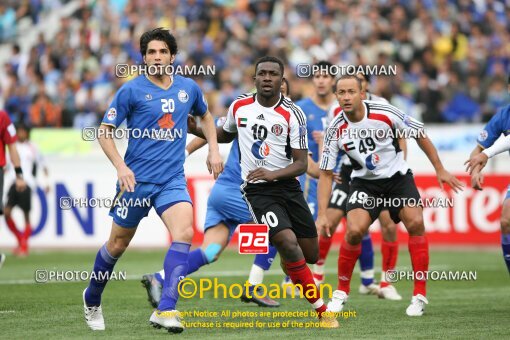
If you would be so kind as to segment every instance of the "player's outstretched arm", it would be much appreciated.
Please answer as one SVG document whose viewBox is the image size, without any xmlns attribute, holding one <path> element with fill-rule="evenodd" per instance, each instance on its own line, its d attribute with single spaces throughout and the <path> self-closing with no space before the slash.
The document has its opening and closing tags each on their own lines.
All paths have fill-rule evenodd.
<svg viewBox="0 0 510 340">
<path fill-rule="evenodd" d="M 207 165 L 209 172 L 213 174 L 216 180 L 223 170 L 223 161 L 219 153 L 219 149 L 218 145 L 216 129 L 213 117 L 208 110 L 201 118 L 203 129 L 204 136 L 207 141 L 209 145 L 209 151 L 207 159 Z"/>
<path fill-rule="evenodd" d="M 235 133 L 230 133 L 224 130 L 222 126 L 218 126 L 217 128 L 216 126 L 216 131 L 217 139 L 218 143 L 229 143 L 233 141 L 237 134 Z M 203 132 L 202 128 L 198 127 L 196 124 L 194 117 L 190 116 L 188 116 L 188 132 L 196 136 L 205 140 L 205 136 Z"/>
<path fill-rule="evenodd" d="M 435 147 L 428 137 L 424 136 L 416 139 L 419 146 L 424 152 L 434 167 L 440 187 L 443 191 L 443 183 L 447 183 L 451 187 L 453 191 L 457 193 L 459 190 L 463 190 L 464 184 L 446 170 L 443 166 Z"/>
<path fill-rule="evenodd" d="M 306 149 L 292 149 L 293 162 L 286 167 L 281 169 L 272 171 L 264 168 L 258 168 L 249 172 L 246 178 L 247 182 L 253 182 L 263 180 L 270 182 L 277 180 L 289 179 L 294 178 L 303 174 L 307 170 L 308 150 Z"/>
<path fill-rule="evenodd" d="M 207 142 L 205 139 L 198 137 L 194 137 L 186 146 L 186 156 L 188 156 L 190 155 L 197 150 L 201 148 L 207 144 Z"/>
<path fill-rule="evenodd" d="M 476 166 L 471 169 L 472 170 L 471 175 L 471 185 L 474 189 L 478 190 L 482 190 L 483 180 L 484 182 L 484 177 L 482 173 L 481 172 L 480 167 Z M 477 144 L 470 154 L 470 160 L 478 155 L 483 151 L 483 147 Z M 466 164 L 467 162 L 463 163 Z M 466 171 L 468 171 L 467 168 Z"/>
<path fill-rule="evenodd" d="M 121 190 L 125 189 L 129 192 L 133 192 L 136 182 L 134 173 L 127 166 L 118 151 L 114 142 L 113 137 L 113 133 L 108 133 L 115 128 L 110 125 L 101 124 L 98 130 L 104 130 L 104 133 L 98 132 L 98 140 L 101 147 L 104 152 L 116 169 L 119 183 Z"/>
<path fill-rule="evenodd" d="M 316 179 L 318 179 L 320 174 L 320 170 L 317 162 L 315 162 L 309 153 L 308 158 L 308 164 L 306 173 L 310 176 Z"/>
<path fill-rule="evenodd" d="M 488 159 L 500 153 L 510 150 L 510 135 L 506 136 L 506 137 L 498 139 L 493 145 L 486 149 L 478 153 L 474 157 L 472 152 L 470 159 L 463 164 L 467 165 L 466 171 L 468 171 L 471 175 L 477 167 L 480 171 L 484 168 L 487 163 Z M 477 147 L 481 149 L 479 145 Z"/>
<path fill-rule="evenodd" d="M 334 175 L 332 170 L 320 170 L 320 174 L 319 178 L 317 191 L 318 209 L 318 216 L 316 221 L 316 225 L 318 233 L 326 236 L 331 237 L 331 224 L 328 220 L 326 216 L 326 212 L 331 193 L 332 184 Z"/>
</svg>

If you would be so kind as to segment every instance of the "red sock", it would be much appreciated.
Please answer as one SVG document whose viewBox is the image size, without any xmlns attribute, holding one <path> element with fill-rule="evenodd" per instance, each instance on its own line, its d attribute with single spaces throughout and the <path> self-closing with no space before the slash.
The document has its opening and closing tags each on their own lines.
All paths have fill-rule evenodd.
<svg viewBox="0 0 510 340">
<path fill-rule="evenodd" d="M 32 229 L 30 224 L 28 223 L 27 222 L 25 226 L 24 237 L 28 239 L 31 235 L 32 233 Z"/>
<path fill-rule="evenodd" d="M 382 273 L 383 273 L 380 285 L 381 288 L 391 285 L 385 280 L 385 273 L 389 270 L 394 270 L 395 268 L 398 255 L 398 242 L 388 242 L 383 240 L 381 248 L 382 256 Z"/>
<path fill-rule="evenodd" d="M 21 246 L 22 240 L 22 233 L 18 230 L 14 221 L 10 217 L 6 217 L 6 223 L 8 227 L 14 235 L 16 238 L 19 245 Z"/>
<path fill-rule="evenodd" d="M 316 264 L 319 265 L 324 265 L 325 260 L 328 254 L 332 244 L 332 237 L 328 237 L 320 236 L 319 239 L 319 258 Z"/>
<path fill-rule="evenodd" d="M 420 295 L 426 296 L 426 276 L 425 272 L 428 271 L 429 259 L 429 255 L 428 242 L 426 236 L 409 236 L 408 248 L 410 253 L 413 270 L 415 277 L 414 284 L 414 288 L 413 295 L 422 294 Z M 416 280 L 417 276 L 419 278 L 424 278 L 421 280 Z M 423 273 L 416 274 L 421 271 Z"/>
<path fill-rule="evenodd" d="M 285 262 L 286 269 L 294 285 L 301 284 L 303 288 L 303 294 L 306 298 L 319 314 L 319 319 L 322 313 L 326 311 L 326 306 L 321 298 L 319 289 L 316 286 L 313 279 L 312 273 L 306 264 L 305 260 L 303 259 L 296 262 Z"/>
<path fill-rule="evenodd" d="M 30 224 L 27 223 L 25 226 L 25 229 L 23 234 L 22 235 L 21 250 L 25 252 L 28 252 L 28 240 L 32 232 Z"/>
<path fill-rule="evenodd" d="M 348 295 L 350 291 L 350 283 L 353 270 L 357 260 L 361 253 L 361 243 L 356 245 L 351 245 L 344 240 L 342 243 L 338 260 L 338 290 L 342 290 Z"/>
</svg>

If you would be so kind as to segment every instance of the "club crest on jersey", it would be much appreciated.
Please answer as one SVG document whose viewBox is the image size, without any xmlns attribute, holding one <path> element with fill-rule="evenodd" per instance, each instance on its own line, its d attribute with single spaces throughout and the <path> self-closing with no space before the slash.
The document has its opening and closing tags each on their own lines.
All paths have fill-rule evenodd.
<svg viewBox="0 0 510 340">
<path fill-rule="evenodd" d="M 481 142 L 485 141 L 488 137 L 488 132 L 486 130 L 482 130 L 484 131 L 481 131 L 479 135 L 478 140 Z"/>
<path fill-rule="evenodd" d="M 271 132 L 277 136 L 280 136 L 283 132 L 283 128 L 280 124 L 276 124 L 272 126 L 271 131 Z"/>
<path fill-rule="evenodd" d="M 374 153 L 367 157 L 365 161 L 366 165 L 366 166 L 369 170 L 373 170 L 376 168 L 380 161 L 380 157 L 378 154 Z"/>
<path fill-rule="evenodd" d="M 146 94 L 145 97 L 146 100 L 151 100 L 152 99 L 152 95 L 150 94 Z"/>
<path fill-rule="evenodd" d="M 185 103 L 188 102 L 189 98 L 189 96 L 186 91 L 182 90 L 181 89 L 178 93 L 178 98 L 181 103 Z"/>
<path fill-rule="evenodd" d="M 113 121 L 117 116 L 116 109 L 112 107 L 113 108 L 110 108 L 107 114 L 107 116 L 108 120 Z"/>
<path fill-rule="evenodd" d="M 266 161 L 265 159 L 270 153 L 270 149 L 268 144 L 263 141 L 258 140 L 254 143 L 251 148 L 252 155 L 256 158 L 256 162 L 257 166 L 262 166 L 266 165 Z"/>
</svg>

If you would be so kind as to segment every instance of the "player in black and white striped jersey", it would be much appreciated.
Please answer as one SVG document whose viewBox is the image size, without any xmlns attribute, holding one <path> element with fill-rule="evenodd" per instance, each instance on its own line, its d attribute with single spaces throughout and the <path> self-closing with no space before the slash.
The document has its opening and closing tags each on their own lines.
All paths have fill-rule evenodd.
<svg viewBox="0 0 510 340">
<path fill-rule="evenodd" d="M 289 99 L 282 96 L 280 92 L 284 69 L 283 64 L 279 59 L 272 57 L 263 57 L 256 62 L 254 78 L 257 94 L 244 95 L 234 101 L 230 107 L 223 130 L 218 132 L 218 142 L 233 139 L 237 133 L 240 150 L 240 160 L 243 183 L 241 189 L 255 222 L 269 225 L 269 241 L 277 248 L 282 260 L 282 267 L 291 278 L 293 283 L 302 285 L 304 295 L 318 313 L 322 327 L 338 328 L 338 321 L 331 315 L 325 314 L 326 307 L 314 282 L 312 274 L 306 263 L 313 263 L 317 262 L 318 248 L 317 232 L 311 213 L 305 200 L 299 183 L 296 178 L 306 171 L 308 154 L 306 120 L 304 113 Z"/>
</svg>

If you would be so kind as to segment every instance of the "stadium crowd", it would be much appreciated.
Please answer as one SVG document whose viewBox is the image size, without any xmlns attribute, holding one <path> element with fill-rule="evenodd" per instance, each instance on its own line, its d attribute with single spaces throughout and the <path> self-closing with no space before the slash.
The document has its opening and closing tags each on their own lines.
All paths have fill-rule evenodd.
<svg viewBox="0 0 510 340">
<path fill-rule="evenodd" d="M 115 77 L 115 65 L 120 63 L 135 64 L 142 62 L 138 47 L 140 33 L 155 27 L 169 27 L 176 36 L 181 47 L 176 62 L 180 65 L 215 65 L 216 74 L 194 77 L 208 97 L 211 113 L 222 114 L 236 96 L 253 87 L 253 62 L 264 55 L 273 55 L 286 61 L 286 76 L 290 81 L 292 98 L 296 100 L 309 93 L 310 81 L 295 76 L 297 64 L 328 60 L 335 64 L 397 65 L 397 76 L 372 77 L 372 91 L 425 122 L 474 122 L 487 121 L 499 107 L 510 103 L 506 87 L 510 66 L 510 2 L 506 0 L 412 0 L 408 1 L 390 0 L 369 1 L 301 0 L 266 1 L 260 0 L 80 0 L 80 7 L 70 16 L 60 18 L 56 35 L 42 33 L 32 47 L 21 49 L 24 30 L 17 30 L 20 20 L 29 20 L 31 25 L 45 25 L 48 14 L 71 1 L 63 0 L 9 0 L 0 2 L 0 44 L 8 44 L 12 53 L 0 74 L 0 106 L 6 110 L 14 122 L 24 121 L 34 127 L 80 127 L 97 125 L 115 92 L 128 79 Z"/>
</svg>

